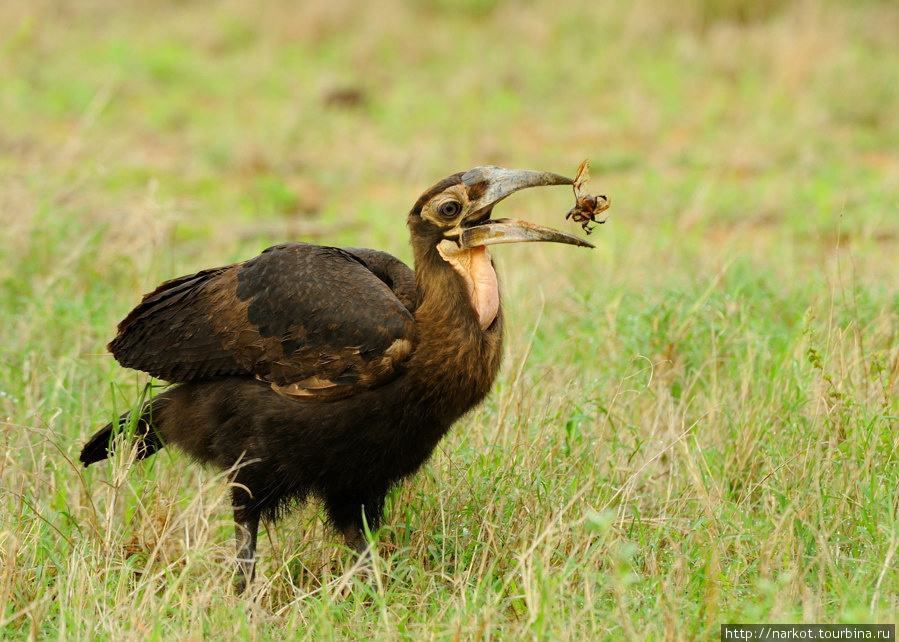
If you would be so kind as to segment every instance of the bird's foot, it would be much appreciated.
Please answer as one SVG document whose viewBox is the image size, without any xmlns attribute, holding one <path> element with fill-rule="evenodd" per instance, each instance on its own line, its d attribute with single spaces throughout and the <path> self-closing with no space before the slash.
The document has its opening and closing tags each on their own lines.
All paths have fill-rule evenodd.
<svg viewBox="0 0 899 642">
<path fill-rule="evenodd" d="M 356 554 L 351 557 L 344 565 L 342 573 L 328 584 L 333 596 L 348 597 L 353 591 L 354 586 L 358 583 L 371 585 L 378 582 L 378 573 L 375 568 L 373 551 L 374 545 L 370 545 L 364 540 L 360 540 L 365 543 L 360 548 L 355 546 L 352 547 Z"/>
</svg>

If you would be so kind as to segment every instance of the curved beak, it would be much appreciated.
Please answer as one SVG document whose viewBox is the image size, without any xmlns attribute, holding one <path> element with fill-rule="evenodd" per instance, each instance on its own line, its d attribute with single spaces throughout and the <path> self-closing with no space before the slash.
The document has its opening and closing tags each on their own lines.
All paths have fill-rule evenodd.
<svg viewBox="0 0 899 642">
<path fill-rule="evenodd" d="M 460 236 L 460 246 L 467 249 L 482 246 L 504 243 L 529 242 L 553 242 L 569 244 L 583 247 L 594 248 L 594 245 L 578 237 L 547 227 L 521 220 L 511 219 L 488 220 L 465 229 Z"/>
<path fill-rule="evenodd" d="M 463 224 L 463 229 L 459 241 L 462 248 L 470 248 L 501 243 L 530 242 L 541 241 L 563 243 L 592 248 L 592 244 L 570 234 L 525 221 L 512 219 L 489 219 L 493 206 L 516 191 L 531 187 L 573 184 L 572 179 L 554 173 L 529 170 L 506 169 L 492 166 L 475 167 L 464 173 L 461 179 L 472 199 L 471 207 L 472 213 Z"/>
<path fill-rule="evenodd" d="M 513 193 L 522 189 L 531 187 L 557 185 L 572 185 L 574 180 L 557 174 L 530 170 L 508 169 L 492 166 L 482 166 L 471 169 L 462 175 L 461 180 L 472 199 L 472 212 L 478 212 L 494 205 Z"/>
</svg>

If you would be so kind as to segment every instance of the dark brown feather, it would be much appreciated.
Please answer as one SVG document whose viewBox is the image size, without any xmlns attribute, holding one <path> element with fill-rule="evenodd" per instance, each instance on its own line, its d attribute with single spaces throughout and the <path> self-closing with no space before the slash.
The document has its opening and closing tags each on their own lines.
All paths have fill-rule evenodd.
<svg viewBox="0 0 899 642">
<path fill-rule="evenodd" d="M 119 334 L 108 347 L 122 365 L 140 370 L 170 382 L 190 382 L 217 376 L 250 375 L 274 385 L 282 392 L 304 398 L 345 396 L 356 386 L 373 387 L 388 381 L 414 348 L 415 326 L 412 314 L 416 301 L 413 271 L 386 253 L 360 250 L 349 251 L 300 243 L 273 246 L 254 259 L 168 281 L 147 296 L 119 325 Z"/>
</svg>

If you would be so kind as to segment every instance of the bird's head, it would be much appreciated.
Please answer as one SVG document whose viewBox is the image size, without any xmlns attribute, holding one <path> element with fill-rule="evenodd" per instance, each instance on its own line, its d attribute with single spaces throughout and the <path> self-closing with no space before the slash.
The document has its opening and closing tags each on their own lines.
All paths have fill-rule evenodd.
<svg viewBox="0 0 899 642">
<path fill-rule="evenodd" d="M 492 212 L 495 205 L 516 191 L 531 187 L 572 184 L 573 180 L 553 173 L 528 170 L 506 169 L 493 166 L 480 166 L 467 171 L 449 176 L 426 191 L 418 200 L 409 215 L 409 224 L 414 244 L 437 248 L 444 258 L 491 244 L 541 241 L 563 243 L 587 247 L 595 246 L 575 236 L 529 222 L 515 219 L 492 219 Z"/>
<path fill-rule="evenodd" d="M 572 235 L 522 220 L 492 218 L 493 210 L 498 203 L 516 191 L 531 187 L 573 184 L 573 180 L 556 174 L 529 170 L 513 170 L 492 166 L 481 166 L 446 178 L 425 192 L 414 205 L 408 219 L 416 261 L 416 273 L 423 279 L 429 265 L 449 264 L 465 283 L 470 302 L 482 329 L 490 327 L 497 315 L 499 307 L 499 293 L 495 274 L 487 247 L 492 244 L 542 241 L 563 243 L 592 248 L 592 244 Z"/>
</svg>

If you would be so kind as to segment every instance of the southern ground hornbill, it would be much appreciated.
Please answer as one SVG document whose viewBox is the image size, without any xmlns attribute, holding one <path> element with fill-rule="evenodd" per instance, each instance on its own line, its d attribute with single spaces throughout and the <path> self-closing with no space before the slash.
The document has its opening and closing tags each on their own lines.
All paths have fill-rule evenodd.
<svg viewBox="0 0 899 642">
<path fill-rule="evenodd" d="M 408 215 L 415 271 L 391 255 L 375 250 L 288 243 L 272 247 L 250 260 L 167 281 L 146 296 L 118 326 L 118 334 L 108 347 L 119 363 L 176 384 L 145 403 L 137 419 L 126 414 L 94 434 L 79 456 L 85 466 L 107 458 L 123 425 L 133 425 L 137 458 L 148 457 L 168 443 L 177 445 L 194 459 L 232 470 L 232 496 L 237 542 L 236 584 L 241 592 L 253 576 L 259 518 L 273 519 L 292 502 L 314 495 L 323 501 L 328 517 L 355 551 L 365 552 L 364 524 L 374 530 L 379 524 L 387 491 L 423 464 L 453 423 L 486 396 L 501 364 L 502 318 L 497 280 L 487 246 L 498 243 L 546 241 L 593 247 L 579 238 L 524 221 L 490 218 L 494 205 L 517 190 L 535 186 L 570 185 L 573 180 L 551 173 L 483 166 L 447 177 L 422 194 Z"/>
</svg>

